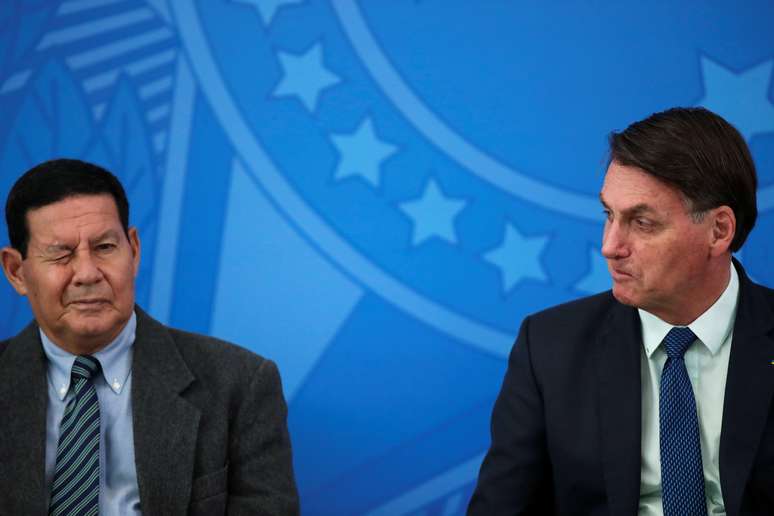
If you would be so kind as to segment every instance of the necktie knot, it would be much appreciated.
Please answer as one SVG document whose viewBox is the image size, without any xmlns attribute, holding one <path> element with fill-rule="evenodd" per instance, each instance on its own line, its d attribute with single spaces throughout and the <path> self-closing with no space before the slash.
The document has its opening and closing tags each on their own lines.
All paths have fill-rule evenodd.
<svg viewBox="0 0 774 516">
<path fill-rule="evenodd" d="M 93 377 L 101 368 L 99 361 L 95 358 L 89 355 L 82 355 L 77 357 L 73 365 L 71 373 L 72 375 L 72 381 L 83 379 L 87 380 Z"/>
<path fill-rule="evenodd" d="M 687 349 L 697 337 L 688 327 L 673 327 L 666 336 L 663 341 L 668 357 L 673 359 L 682 358 Z"/>
</svg>

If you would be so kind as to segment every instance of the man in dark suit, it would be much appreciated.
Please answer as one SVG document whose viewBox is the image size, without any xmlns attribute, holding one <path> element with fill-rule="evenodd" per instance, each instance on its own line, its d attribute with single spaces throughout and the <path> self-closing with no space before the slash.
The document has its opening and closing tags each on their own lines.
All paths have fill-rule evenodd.
<svg viewBox="0 0 774 516">
<path fill-rule="evenodd" d="M 483 463 L 467 514 L 475 516 L 520 515 L 754 515 L 774 514 L 774 291 L 753 283 L 730 254 L 740 249 L 756 220 L 756 176 L 749 150 L 739 133 L 720 117 L 702 108 L 674 109 L 655 114 L 610 137 L 610 161 L 600 196 L 606 218 L 602 251 L 614 283 L 611 291 L 555 307 L 525 318 L 510 357 L 508 369 L 491 417 L 492 443 Z"/>
<path fill-rule="evenodd" d="M 4 273 L 16 291 L 27 297 L 36 320 L 16 336 L 0 344 L 0 514 L 38 515 L 53 514 L 179 515 L 254 514 L 283 516 L 300 513 L 286 422 L 286 407 L 276 366 L 272 362 L 226 342 L 165 327 L 135 306 L 134 283 L 140 259 L 140 241 L 136 229 L 128 226 L 128 203 L 122 186 L 112 174 L 90 163 L 61 159 L 40 164 L 24 174 L 10 191 L 5 211 L 11 245 L 1 251 Z"/>
</svg>

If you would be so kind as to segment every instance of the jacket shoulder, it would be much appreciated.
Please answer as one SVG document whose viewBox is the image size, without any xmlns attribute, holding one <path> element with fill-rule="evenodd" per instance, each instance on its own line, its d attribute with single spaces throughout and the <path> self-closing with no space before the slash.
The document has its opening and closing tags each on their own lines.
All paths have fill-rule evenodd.
<svg viewBox="0 0 774 516">
<path fill-rule="evenodd" d="M 155 363 L 153 367 L 164 374 L 171 371 L 176 371 L 181 375 L 186 370 L 204 386 L 213 391 L 228 392 L 246 388 L 251 382 L 260 378 L 272 382 L 279 382 L 277 369 L 275 364 L 250 350 L 218 338 L 166 326 L 151 317 L 137 307 L 138 320 L 135 346 L 141 346 L 135 350 L 135 357 L 141 352 L 143 364 Z"/>
<path fill-rule="evenodd" d="M 33 343 L 39 343 L 38 327 L 35 321 L 33 320 L 16 335 L 2 340 L 0 340 L 0 361 L 5 357 L 10 357 L 17 354 L 13 350 L 18 350 Z"/>
<path fill-rule="evenodd" d="M 187 366 L 197 379 L 214 391 L 229 392 L 241 391 L 254 382 L 262 382 L 279 383 L 279 373 L 274 362 L 250 350 L 230 342 L 217 338 L 173 328 L 166 329 Z"/>
<path fill-rule="evenodd" d="M 236 344 L 214 337 L 173 328 L 167 327 L 167 331 L 181 353 L 187 358 L 197 361 L 203 361 L 215 366 L 228 364 L 235 365 L 242 363 L 257 366 L 266 360 L 263 356 Z"/>
<path fill-rule="evenodd" d="M 564 333 L 575 330 L 580 331 L 586 326 L 598 324 L 606 319 L 613 308 L 623 307 L 613 296 L 610 290 L 590 296 L 577 299 L 551 307 L 528 316 L 529 323 L 531 328 L 546 331 L 560 331 Z"/>
<path fill-rule="evenodd" d="M 761 298 L 765 300 L 765 301 L 774 313 L 774 289 L 768 287 L 764 285 L 748 280 L 747 286 L 756 293 L 759 299 Z"/>
</svg>

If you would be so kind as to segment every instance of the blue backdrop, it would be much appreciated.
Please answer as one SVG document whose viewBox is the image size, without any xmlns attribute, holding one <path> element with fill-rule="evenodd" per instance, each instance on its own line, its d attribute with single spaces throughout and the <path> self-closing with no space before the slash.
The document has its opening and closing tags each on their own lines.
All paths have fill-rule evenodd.
<svg viewBox="0 0 774 516">
<path fill-rule="evenodd" d="M 127 187 L 143 247 L 137 301 L 165 323 L 231 340 L 278 361 L 290 410 L 289 422 L 305 515 L 462 515 L 488 442 L 488 418 L 521 317 L 547 306 L 608 288 L 609 279 L 599 251 L 602 217 L 597 197 L 604 171 L 607 133 L 672 105 L 706 105 L 735 124 L 750 144 L 760 173 L 759 223 L 739 257 L 755 280 L 774 286 L 772 230 L 774 225 L 774 5 L 770 2 L 572 1 L 550 2 L 403 0 L 72 0 L 61 2 L 2 0 L 0 12 L 0 199 L 20 173 L 42 160 L 65 155 L 92 160 L 112 169 Z M 31 318 L 27 304 L 3 282 L 0 292 L 0 335 L 12 335 Z"/>
</svg>

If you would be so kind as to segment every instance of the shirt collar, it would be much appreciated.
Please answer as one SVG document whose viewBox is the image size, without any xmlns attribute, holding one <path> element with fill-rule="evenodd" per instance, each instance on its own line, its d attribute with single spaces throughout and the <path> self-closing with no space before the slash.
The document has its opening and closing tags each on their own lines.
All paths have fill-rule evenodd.
<svg viewBox="0 0 774 516">
<path fill-rule="evenodd" d="M 713 356 L 717 353 L 732 329 L 737 305 L 739 286 L 738 275 L 732 263 L 729 282 L 723 293 L 714 304 L 688 326 Z M 642 309 L 638 309 L 642 328 L 643 343 L 647 356 L 650 358 L 673 326 L 654 315 Z"/>
<path fill-rule="evenodd" d="M 136 316 L 133 312 L 128 322 L 116 338 L 109 344 L 92 355 L 100 362 L 102 374 L 108 386 L 116 395 L 120 394 L 131 371 L 132 356 L 131 348 L 135 339 L 136 321 Z M 76 356 L 64 350 L 52 342 L 40 328 L 39 331 L 44 351 L 48 359 L 48 380 L 56 388 L 56 393 L 60 400 L 64 400 L 70 386 L 71 372 Z"/>
</svg>

